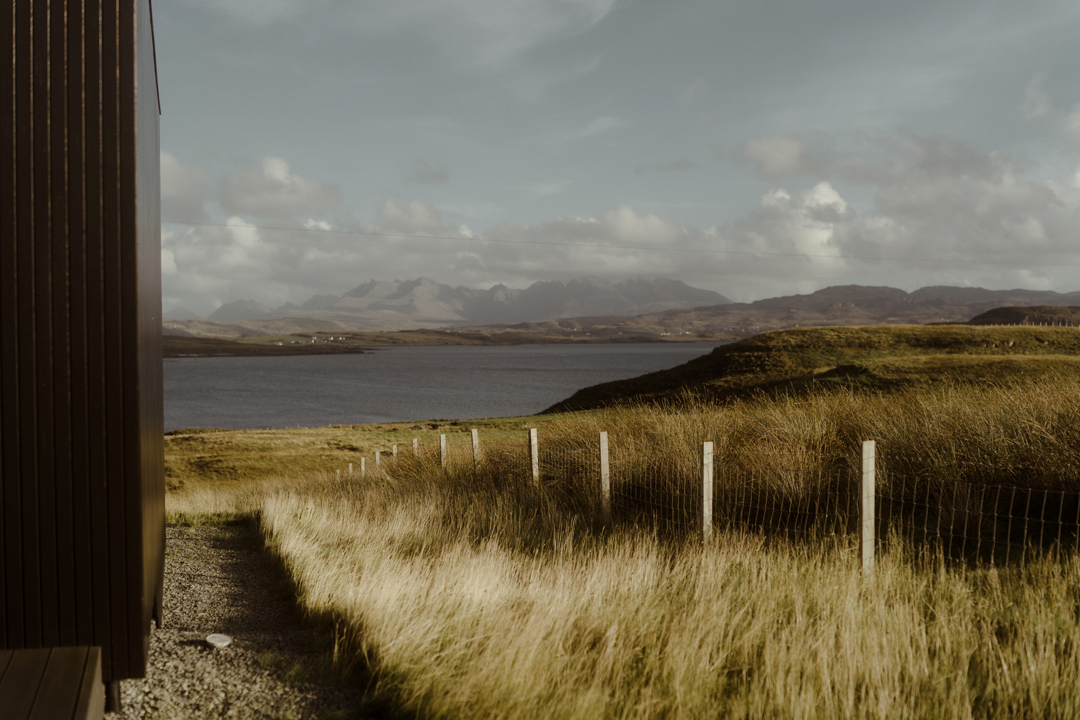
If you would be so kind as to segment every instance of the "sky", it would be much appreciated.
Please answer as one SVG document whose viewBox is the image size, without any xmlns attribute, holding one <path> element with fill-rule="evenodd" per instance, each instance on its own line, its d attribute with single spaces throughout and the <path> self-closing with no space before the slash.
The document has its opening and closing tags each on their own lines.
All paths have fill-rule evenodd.
<svg viewBox="0 0 1080 720">
<path fill-rule="evenodd" d="M 366 281 L 417 278 L 477 288 L 588 276 L 614 280 L 640 276 L 674 278 L 742 302 L 853 283 L 914 289 L 935 285 L 1080 291 L 1080 4 L 1072 0 L 332 0 L 168 0 L 153 5 L 161 107 L 163 306 L 208 313 L 222 303 L 245 298 L 273 306 L 346 291 Z"/>
</svg>

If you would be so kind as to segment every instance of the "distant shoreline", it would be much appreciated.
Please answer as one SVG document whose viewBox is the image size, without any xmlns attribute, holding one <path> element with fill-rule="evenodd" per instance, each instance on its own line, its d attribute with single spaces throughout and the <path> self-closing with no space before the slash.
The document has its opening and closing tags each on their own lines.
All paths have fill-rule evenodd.
<svg viewBox="0 0 1080 720">
<path fill-rule="evenodd" d="M 344 332 L 281 336 L 258 336 L 238 339 L 168 335 L 163 336 L 163 358 L 286 356 L 361 354 L 377 348 L 413 346 L 498 346 L 523 345 L 717 342 L 717 337 L 685 337 L 679 339 L 646 335 L 576 337 L 551 334 L 516 332 L 486 333 L 467 331 L 429 330 L 411 330 L 391 332 Z"/>
</svg>

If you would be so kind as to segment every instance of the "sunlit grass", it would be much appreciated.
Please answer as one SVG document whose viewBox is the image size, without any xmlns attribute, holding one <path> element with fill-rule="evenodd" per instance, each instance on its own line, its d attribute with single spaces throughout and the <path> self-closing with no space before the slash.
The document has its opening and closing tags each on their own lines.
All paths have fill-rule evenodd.
<svg viewBox="0 0 1080 720">
<path fill-rule="evenodd" d="M 863 576 L 853 541 L 842 536 L 797 544 L 721 530 L 711 544 L 666 538 L 624 523 L 606 531 L 596 524 L 594 479 L 584 476 L 536 490 L 514 465 L 494 452 L 478 470 L 463 461 L 443 472 L 435 455 L 401 462 L 391 473 L 288 472 L 270 481 L 242 480 L 219 492 L 194 484 L 169 496 L 170 518 L 201 517 L 223 512 L 258 514 L 269 546 L 283 559 L 307 613 L 336 622 L 340 664 L 359 667 L 369 679 L 370 711 L 413 717 L 534 718 L 856 717 L 861 718 L 1080 717 L 1080 563 L 1075 556 L 1041 557 L 1023 567 L 964 567 L 912 554 L 901 541 L 879 559 L 874 577 Z M 592 437 L 603 429 L 616 441 L 669 457 L 671 465 L 694 461 L 687 449 L 708 438 L 717 443 L 719 457 L 738 458 L 757 477 L 798 487 L 822 457 L 853 456 L 861 439 L 875 438 L 887 461 L 956 482 L 968 463 L 993 469 L 995 481 L 1075 488 L 1080 454 L 1080 388 L 1038 383 L 1020 387 L 950 387 L 880 396 L 842 391 L 716 407 L 689 400 L 666 408 L 630 407 L 549 418 L 545 438 Z"/>
<path fill-rule="evenodd" d="M 539 707 L 547 717 L 1073 717 L 1080 697 L 1079 563 L 1041 562 L 1025 570 L 950 571 L 942 565 L 917 565 L 898 555 L 884 557 L 871 581 L 864 578 L 850 547 L 766 546 L 757 538 L 723 533 L 712 545 L 671 544 L 632 529 L 601 536 L 583 532 L 573 518 L 555 514 L 540 501 L 498 503 L 498 520 L 489 518 L 498 489 L 473 496 L 469 488 L 427 486 L 403 495 L 398 488 L 389 508 L 383 496 L 387 491 L 313 476 L 310 485 L 271 495 L 261 508 L 265 531 L 287 564 L 309 612 L 343 618 L 349 643 L 373 675 L 372 696 L 413 716 L 534 718 Z"/>
</svg>

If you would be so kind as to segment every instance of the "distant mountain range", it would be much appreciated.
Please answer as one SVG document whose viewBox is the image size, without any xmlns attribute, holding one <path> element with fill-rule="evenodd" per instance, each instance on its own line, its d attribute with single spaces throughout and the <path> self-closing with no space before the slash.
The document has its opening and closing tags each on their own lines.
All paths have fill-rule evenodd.
<svg viewBox="0 0 1080 720">
<path fill-rule="evenodd" d="M 735 339 L 775 329 L 803 326 L 951 323 L 968 321 L 997 307 L 1032 308 L 1026 323 L 1066 323 L 1059 312 L 1056 316 L 1046 308 L 1080 306 L 1080 292 L 1063 293 L 1017 289 L 1004 291 L 940 286 L 923 288 L 910 293 L 891 287 L 835 286 L 805 295 L 784 296 L 747 303 L 733 303 L 717 293 L 696 289 L 677 281 L 637 279 L 614 284 L 593 280 L 538 283 L 522 291 L 499 286 L 484 291 L 450 287 L 422 279 L 405 282 L 369 282 L 341 296 L 316 296 L 300 306 L 286 306 L 272 311 L 252 303 L 231 303 L 218 309 L 209 319 L 166 322 L 166 333 L 212 335 L 276 334 L 357 329 L 407 329 L 445 327 L 465 327 L 490 333 L 517 332 L 572 337 L 629 337 L 667 339 Z M 1008 324 L 1016 312 L 1007 319 L 993 315 L 979 321 Z"/>
<path fill-rule="evenodd" d="M 525 289 L 513 289 L 500 284 L 486 290 L 454 287 L 423 278 L 405 281 L 370 281 L 347 292 L 343 296 L 317 295 L 300 305 L 290 304 L 271 309 L 252 301 L 240 300 L 224 304 L 205 319 L 212 322 L 233 324 L 287 319 L 329 321 L 345 328 L 360 330 L 394 330 L 471 325 L 507 324 L 582 316 L 630 316 L 673 309 L 723 304 L 731 301 L 718 293 L 691 287 L 677 280 L 640 278 L 617 282 L 588 278 L 565 281 L 538 282 Z M 181 308 L 178 312 L 166 312 L 166 320 L 191 320 L 191 313 Z"/>
<path fill-rule="evenodd" d="M 842 326 L 888 324 L 962 323 L 990 310 L 1004 306 L 1072 306 L 1080 304 L 1080 292 L 1064 293 L 1024 290 L 993 290 L 939 286 L 923 288 L 910 293 L 896 288 L 849 285 L 830 287 L 810 294 L 778 297 L 758 301 L 645 314 L 617 323 L 623 333 L 676 335 L 687 334 L 703 337 L 743 337 L 771 330 L 803 326 Z"/>
</svg>

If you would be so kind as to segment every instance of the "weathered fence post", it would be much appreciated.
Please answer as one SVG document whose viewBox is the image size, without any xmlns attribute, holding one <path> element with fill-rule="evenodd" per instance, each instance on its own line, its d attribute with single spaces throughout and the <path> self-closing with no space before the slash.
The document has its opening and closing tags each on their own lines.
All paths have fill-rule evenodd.
<svg viewBox="0 0 1080 720">
<path fill-rule="evenodd" d="M 353 463 L 349 463 L 348 466 L 348 474 L 351 476 L 353 473 Z"/>
<path fill-rule="evenodd" d="M 336 478 L 339 482 L 341 478 L 341 472 L 340 468 L 336 470 Z"/>
<path fill-rule="evenodd" d="M 396 462 L 398 455 L 398 446 L 399 445 L 396 444 L 392 445 L 392 459 Z"/>
<path fill-rule="evenodd" d="M 375 464 L 377 468 L 380 466 L 381 462 L 381 451 L 376 451 L 375 454 Z"/>
<path fill-rule="evenodd" d="M 440 437 L 440 456 L 441 466 L 444 471 L 447 469 L 448 463 L 448 457 L 446 435 L 442 434 Z"/>
<path fill-rule="evenodd" d="M 862 566 L 864 574 L 870 575 L 874 571 L 875 546 L 875 441 L 869 440 L 863 442 L 862 451 L 862 465 L 860 529 Z"/>
<path fill-rule="evenodd" d="M 702 543 L 707 543 L 712 539 L 713 523 L 713 485 L 714 473 L 713 469 L 714 451 L 713 442 L 709 441 L 703 443 L 701 457 L 702 489 Z"/>
<path fill-rule="evenodd" d="M 474 428 L 471 430 L 473 459 L 474 463 L 474 471 L 478 469 L 480 461 L 480 448 L 478 434 L 478 429 Z"/>
<path fill-rule="evenodd" d="M 529 430 L 529 452 L 532 478 L 534 485 L 539 485 L 540 479 L 540 473 L 538 449 L 538 442 L 537 429 L 533 428 Z"/>
<path fill-rule="evenodd" d="M 599 437 L 600 471 L 602 498 L 602 521 L 605 527 L 610 527 L 612 520 L 611 493 L 611 488 L 609 464 L 609 454 L 608 437 L 606 432 L 600 432 Z"/>
<path fill-rule="evenodd" d="M 419 449 L 418 438 L 413 438 L 412 443 L 414 457 L 419 457 Z"/>
<path fill-rule="evenodd" d="M 360 473 L 362 479 L 366 476 L 366 458 L 362 457 L 360 460 Z"/>
</svg>

